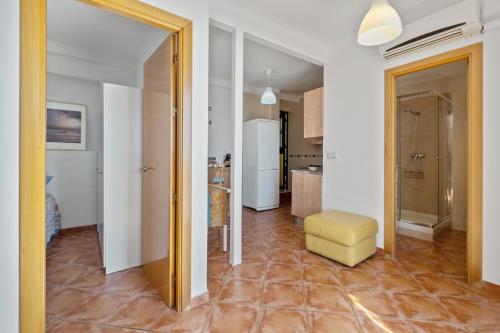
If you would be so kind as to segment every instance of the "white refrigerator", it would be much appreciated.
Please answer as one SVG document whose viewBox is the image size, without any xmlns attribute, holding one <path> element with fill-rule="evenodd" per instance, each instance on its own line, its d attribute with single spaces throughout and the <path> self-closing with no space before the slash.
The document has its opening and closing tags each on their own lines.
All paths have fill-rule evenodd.
<svg viewBox="0 0 500 333">
<path fill-rule="evenodd" d="M 280 130 L 278 121 L 263 119 L 257 119 L 255 120 L 247 121 L 243 123 L 243 181 L 242 185 L 243 193 L 242 198 L 243 206 L 252 208 L 258 211 L 273 209 L 279 207 L 279 176 L 280 172 L 279 153 L 279 140 Z"/>
</svg>

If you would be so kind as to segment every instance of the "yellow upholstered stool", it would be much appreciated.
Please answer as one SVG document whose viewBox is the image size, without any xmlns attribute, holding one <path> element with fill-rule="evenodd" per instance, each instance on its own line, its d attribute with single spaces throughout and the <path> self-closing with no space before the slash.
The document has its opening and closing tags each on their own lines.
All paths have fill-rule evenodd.
<svg viewBox="0 0 500 333">
<path fill-rule="evenodd" d="M 328 211 L 306 217 L 304 224 L 304 228 L 306 236 L 306 246 L 308 250 L 344 264 L 348 266 L 352 267 L 371 256 L 376 252 L 376 235 L 378 231 L 378 226 L 376 220 L 365 216 L 339 211 Z"/>
</svg>

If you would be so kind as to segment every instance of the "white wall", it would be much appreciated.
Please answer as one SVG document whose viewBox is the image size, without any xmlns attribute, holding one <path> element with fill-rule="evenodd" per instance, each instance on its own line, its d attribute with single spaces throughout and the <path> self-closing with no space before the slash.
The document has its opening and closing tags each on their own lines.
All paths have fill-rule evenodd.
<svg viewBox="0 0 500 333">
<path fill-rule="evenodd" d="M 212 110 L 208 112 L 208 117 L 210 122 L 208 128 L 208 157 L 216 157 L 218 162 L 221 163 L 226 153 L 231 153 L 232 149 L 232 140 L 231 135 L 232 131 L 231 122 L 231 88 L 210 84 L 209 89 L 209 106 Z"/>
<path fill-rule="evenodd" d="M 325 71 L 325 119 L 323 204 L 325 209 L 333 208 L 359 212 L 377 218 L 379 225 L 379 233 L 377 237 L 377 246 L 383 246 L 383 193 L 384 141 L 384 70 L 399 65 L 478 42 L 483 41 L 485 50 L 484 63 L 484 211 L 483 228 L 484 232 L 483 279 L 500 285 L 500 266 L 498 262 L 500 244 L 496 239 L 499 233 L 500 206 L 498 204 L 500 177 L 497 171 L 500 167 L 500 135 L 498 130 L 500 101 L 498 90 L 500 86 L 500 33 L 498 29 L 486 31 L 484 35 L 465 40 L 456 41 L 387 62 L 382 61 L 376 49 L 360 47 L 352 38 L 337 44 L 330 55 Z M 327 160 L 327 152 L 339 152 L 340 156 L 338 160 Z M 488 18 L 498 14 L 486 12 Z M 341 66 L 337 64 L 352 64 L 352 66 Z M 447 15 L 445 10 L 441 15 Z"/>
<path fill-rule="evenodd" d="M 96 183 L 97 151 L 47 151 L 46 156 L 46 166 L 47 174 L 55 177 L 47 187 L 47 192 L 53 194 L 59 206 L 61 214 L 61 229 L 97 224 L 97 185 Z"/>
<path fill-rule="evenodd" d="M 87 146 L 85 151 L 63 151 L 47 150 L 46 159 L 46 173 L 55 177 L 47 187 L 47 190 L 55 196 L 61 211 L 61 224 L 63 229 L 73 227 L 96 224 L 97 220 L 97 180 L 96 176 L 98 140 L 100 127 L 99 120 L 101 116 L 100 102 L 101 94 L 100 82 L 51 74 L 47 74 L 47 100 L 72 103 L 83 104 L 87 106 Z"/>
<path fill-rule="evenodd" d="M 102 202 L 97 202 L 101 194 L 97 193 L 96 176 L 96 169 L 99 164 L 99 153 L 102 157 L 102 130 L 102 104 L 101 81 L 134 87 L 140 87 L 142 83 L 142 65 L 134 65 L 120 59 L 101 56 L 93 50 L 47 40 L 47 100 L 81 103 L 87 105 L 87 151 L 47 151 L 47 170 L 54 178 L 47 188 L 56 198 L 61 210 L 62 216 L 61 223 L 64 228 L 95 224 L 102 219 L 102 212 L 98 210 Z M 151 53 L 150 49 L 160 41 L 153 39 L 144 54 Z"/>
<path fill-rule="evenodd" d="M 325 68 L 325 92 L 323 157 L 323 209 L 337 209 L 359 213 L 375 218 L 379 223 L 379 231 L 377 237 L 377 246 L 383 247 L 383 170 L 384 136 L 383 109 L 384 89 L 382 64 L 376 49 L 361 47 L 353 40 L 348 40 L 336 46 Z M 326 158 L 329 152 L 337 152 L 340 157 L 336 160 Z M 348 66 L 342 64 L 353 64 Z"/>
<path fill-rule="evenodd" d="M 0 223 L 1 227 L 0 238 L 0 259 L 2 263 L 0 270 L 1 281 L 0 288 L 0 332 L 18 332 L 19 328 L 18 312 L 19 306 L 19 223 L 19 182 L 19 97 L 19 0 L 3 0 L 0 7 L 0 22 L 2 22 L 2 29 L 0 29 L 0 40 L 2 44 L 2 52 L 0 52 L 0 92 L 0 151 L 2 156 L 0 160 Z"/>
<path fill-rule="evenodd" d="M 500 249 L 500 242 L 498 242 L 498 235 L 500 235 L 500 207 L 499 203 L 500 193 L 500 177 L 499 173 L 500 167 L 500 96 L 499 92 L 500 86 L 500 29 L 488 31 L 484 37 L 484 147 L 484 172 L 483 177 L 484 181 L 483 224 L 483 233 L 484 241 L 483 250 L 484 254 L 483 263 L 483 279 L 500 284 L 500 263 L 499 259 Z"/>
</svg>

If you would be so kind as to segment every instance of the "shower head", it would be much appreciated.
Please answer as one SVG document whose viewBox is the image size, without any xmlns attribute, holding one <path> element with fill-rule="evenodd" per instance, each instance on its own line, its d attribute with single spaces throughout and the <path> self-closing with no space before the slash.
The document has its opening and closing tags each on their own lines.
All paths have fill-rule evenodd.
<svg viewBox="0 0 500 333">
<path fill-rule="evenodd" d="M 420 112 L 417 112 L 412 110 L 408 108 L 409 109 L 405 109 L 404 112 L 408 112 L 416 116 L 420 116 Z"/>
</svg>

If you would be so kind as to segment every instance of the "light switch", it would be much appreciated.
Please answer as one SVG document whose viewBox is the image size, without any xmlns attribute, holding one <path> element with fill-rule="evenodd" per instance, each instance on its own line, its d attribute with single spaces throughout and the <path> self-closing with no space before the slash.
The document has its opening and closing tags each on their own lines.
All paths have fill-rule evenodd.
<svg viewBox="0 0 500 333">
<path fill-rule="evenodd" d="M 327 155 L 327 159 L 339 159 L 339 153 L 337 152 L 328 152 Z"/>
</svg>

